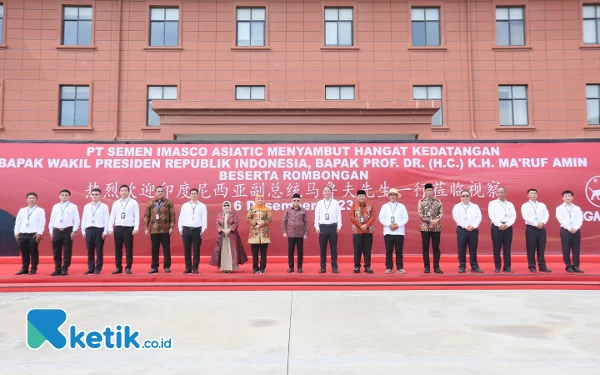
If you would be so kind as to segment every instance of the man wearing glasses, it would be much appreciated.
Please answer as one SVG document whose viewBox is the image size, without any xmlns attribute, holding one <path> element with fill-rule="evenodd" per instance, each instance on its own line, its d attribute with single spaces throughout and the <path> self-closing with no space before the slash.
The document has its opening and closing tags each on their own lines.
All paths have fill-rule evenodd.
<svg viewBox="0 0 600 375">
<path fill-rule="evenodd" d="M 288 273 L 294 273 L 294 250 L 297 245 L 298 256 L 297 261 L 298 273 L 302 273 L 303 259 L 303 241 L 307 239 L 309 227 L 309 223 L 306 211 L 300 204 L 301 198 L 300 194 L 294 193 L 292 200 L 292 206 L 288 207 L 282 219 L 282 224 L 283 236 L 288 238 Z"/>
<path fill-rule="evenodd" d="M 100 201 L 101 189 L 94 188 L 90 194 L 92 201 L 84 206 L 82 220 L 82 235 L 86 243 L 88 254 L 88 271 L 83 275 L 98 274 L 101 272 L 103 264 L 103 252 L 104 240 L 108 233 L 109 221 L 110 216 L 108 206 Z"/>
<path fill-rule="evenodd" d="M 493 245 L 493 252 L 495 267 L 494 273 L 499 273 L 502 265 L 501 250 L 503 249 L 504 266 L 502 269 L 503 272 L 512 273 L 511 266 L 511 246 L 513 235 L 513 229 L 512 227 L 516 220 L 516 211 L 513 204 L 506 200 L 506 187 L 498 187 L 496 191 L 498 199 L 490 202 L 488 206 L 488 214 L 492 223 L 491 230 L 491 234 Z"/>
<path fill-rule="evenodd" d="M 424 266 L 424 273 L 430 273 L 430 266 L 429 247 L 431 242 L 433 250 L 433 256 L 434 272 L 438 274 L 443 274 L 440 265 L 441 252 L 439 247 L 441 236 L 441 221 L 443 214 L 443 210 L 441 201 L 434 197 L 434 186 L 430 183 L 426 183 L 424 191 L 425 197 L 418 202 L 418 211 L 420 219 L 420 230 L 422 237 L 422 246 Z"/>
<path fill-rule="evenodd" d="M 458 273 L 464 273 L 466 266 L 466 248 L 469 247 L 471 272 L 478 273 L 484 273 L 479 267 L 477 260 L 478 232 L 478 227 L 482 220 L 482 215 L 478 205 L 470 202 L 470 195 L 469 191 L 462 190 L 460 194 L 461 199 L 461 203 L 456 204 L 453 209 L 452 215 L 457 225 L 458 255 L 459 263 Z"/>
</svg>

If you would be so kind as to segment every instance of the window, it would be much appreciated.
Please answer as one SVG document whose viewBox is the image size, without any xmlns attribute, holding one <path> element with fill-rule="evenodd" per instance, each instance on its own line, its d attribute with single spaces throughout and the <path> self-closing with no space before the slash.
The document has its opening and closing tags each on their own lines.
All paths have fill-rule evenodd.
<svg viewBox="0 0 600 375">
<path fill-rule="evenodd" d="M 152 100 L 177 100 L 177 86 L 148 86 L 148 100 L 147 123 L 148 126 L 160 126 L 160 118 L 152 109 Z"/>
<path fill-rule="evenodd" d="M 437 100 L 442 101 L 442 86 L 414 86 L 413 89 L 413 96 L 414 100 Z M 432 125 L 440 126 L 443 124 L 442 109 L 441 105 L 440 108 L 432 117 Z"/>
<path fill-rule="evenodd" d="M 236 86 L 236 100 L 265 100 L 265 86 Z"/>
<path fill-rule="evenodd" d="M 500 125 L 528 125 L 528 115 L 527 92 L 527 86 L 499 86 L 499 97 L 500 119 Z"/>
<path fill-rule="evenodd" d="M 355 86 L 326 86 L 325 99 L 328 100 L 355 100 Z"/>
<path fill-rule="evenodd" d="M 600 85 L 587 85 L 586 88 L 587 108 L 588 118 L 588 125 L 600 125 Z"/>
<path fill-rule="evenodd" d="M 412 42 L 413 46 L 440 46 L 440 8 L 412 8 Z"/>
<path fill-rule="evenodd" d="M 63 9 L 63 14 L 62 45 L 67 45 L 90 46 L 92 43 L 92 7 L 75 7 L 65 6 Z"/>
<path fill-rule="evenodd" d="M 353 46 L 353 8 L 325 8 L 325 46 Z"/>
<path fill-rule="evenodd" d="M 237 46 L 265 46 L 265 19 L 266 12 L 265 8 L 237 8 Z"/>
<path fill-rule="evenodd" d="M 89 86 L 61 86 L 60 91 L 60 99 L 61 103 L 60 110 L 60 126 L 88 126 L 89 106 Z"/>
<path fill-rule="evenodd" d="M 178 36 L 179 22 L 179 8 L 151 8 L 150 42 L 150 46 L 178 46 L 179 42 Z"/>
<path fill-rule="evenodd" d="M 496 7 L 496 23 L 497 45 L 500 46 L 521 46 L 525 45 L 524 14 L 524 7 Z"/>
<path fill-rule="evenodd" d="M 600 5 L 584 5 L 583 8 L 583 24 L 584 40 L 584 44 L 600 44 Z"/>
<path fill-rule="evenodd" d="M 4 5 L 2 4 L 0 4 L 0 44 L 4 43 L 3 27 L 4 25 Z"/>
</svg>

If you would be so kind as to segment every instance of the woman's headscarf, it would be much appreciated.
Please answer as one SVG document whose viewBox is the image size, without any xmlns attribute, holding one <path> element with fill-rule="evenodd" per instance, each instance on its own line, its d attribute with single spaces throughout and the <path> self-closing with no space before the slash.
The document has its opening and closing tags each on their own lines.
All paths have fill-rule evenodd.
<svg viewBox="0 0 600 375">
<path fill-rule="evenodd" d="M 264 196 L 262 195 L 256 195 L 255 200 L 255 204 L 253 208 L 260 211 L 269 211 L 270 209 L 264 205 Z M 261 205 L 258 204 L 258 200 L 259 198 L 263 198 L 263 204 Z"/>
<path fill-rule="evenodd" d="M 222 207 L 223 205 L 223 211 L 224 213 L 231 212 L 231 203 L 228 201 L 224 201 Z M 229 209 L 227 212 L 226 209 L 225 205 L 226 205 L 227 204 Z"/>
</svg>

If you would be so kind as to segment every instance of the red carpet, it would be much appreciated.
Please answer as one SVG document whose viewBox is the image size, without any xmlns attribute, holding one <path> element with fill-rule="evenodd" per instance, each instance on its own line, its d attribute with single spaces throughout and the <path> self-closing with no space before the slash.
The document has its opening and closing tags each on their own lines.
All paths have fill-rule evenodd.
<svg viewBox="0 0 600 375">
<path fill-rule="evenodd" d="M 183 274 L 184 266 L 182 257 L 173 257 L 172 273 L 166 274 L 161 268 L 158 274 L 149 275 L 150 261 L 149 257 L 136 257 L 131 275 L 111 275 L 114 268 L 112 256 L 104 260 L 108 262 L 100 275 L 82 275 L 88 268 L 83 257 L 74 258 L 68 276 L 50 277 L 54 265 L 51 257 L 45 257 L 41 259 L 37 275 L 14 275 L 20 268 L 20 257 L 3 258 L 0 267 L 0 292 L 112 291 L 195 290 L 346 290 L 475 289 L 600 289 L 600 259 L 596 257 L 582 257 L 583 274 L 566 273 L 560 257 L 548 256 L 547 261 L 552 273 L 530 273 L 523 255 L 513 257 L 513 274 L 496 274 L 490 257 L 482 256 L 479 262 L 484 274 L 458 273 L 456 263 L 446 258 L 442 263 L 443 275 L 424 274 L 421 257 L 405 257 L 405 274 L 385 274 L 384 260 L 381 256 L 373 257 L 374 274 L 354 274 L 352 260 L 345 256 L 339 259 L 339 274 L 333 274 L 329 265 L 326 274 L 319 274 L 318 258 L 306 256 L 303 274 L 287 274 L 287 257 L 271 257 L 264 275 L 253 274 L 251 264 L 242 265 L 240 270 L 230 274 L 224 274 L 214 267 L 208 266 L 208 259 L 202 258 L 198 274 Z"/>
</svg>

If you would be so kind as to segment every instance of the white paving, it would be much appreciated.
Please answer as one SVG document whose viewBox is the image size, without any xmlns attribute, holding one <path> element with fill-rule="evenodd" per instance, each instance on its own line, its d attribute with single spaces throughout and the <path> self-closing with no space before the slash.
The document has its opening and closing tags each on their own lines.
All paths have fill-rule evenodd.
<svg viewBox="0 0 600 375">
<path fill-rule="evenodd" d="M 210 292 L 8 293 L 0 294 L 0 374 L 209 374 L 326 375 L 385 374 L 517 374 L 600 374 L 600 293 L 592 291 L 377 291 L 355 292 L 283 292 Z M 173 337 L 173 350 L 55 350 L 47 343 L 36 352 L 26 347 L 26 312 L 32 308 L 64 308 L 70 316 L 61 331 L 74 323 L 81 330 L 102 330 L 107 326 L 130 324 L 144 338 Z"/>
</svg>

